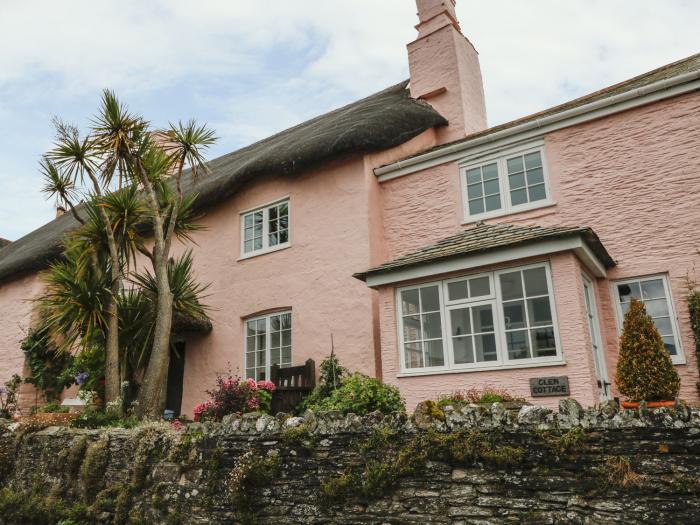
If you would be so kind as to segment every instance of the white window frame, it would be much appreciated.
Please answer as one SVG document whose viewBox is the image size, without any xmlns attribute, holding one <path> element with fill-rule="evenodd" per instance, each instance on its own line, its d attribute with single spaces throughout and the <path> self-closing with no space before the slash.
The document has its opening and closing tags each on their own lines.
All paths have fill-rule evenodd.
<svg viewBox="0 0 700 525">
<path fill-rule="evenodd" d="M 611 281 L 611 291 L 613 300 L 615 303 L 615 308 L 618 331 L 618 337 L 622 332 L 624 321 L 624 316 L 619 299 L 618 286 L 624 284 L 639 283 L 652 280 L 661 280 L 664 287 L 665 297 L 669 307 L 669 315 L 674 338 L 677 345 L 677 353 L 675 356 L 669 354 L 674 365 L 683 365 L 687 363 L 683 348 L 682 341 L 680 335 L 679 322 L 671 289 L 667 274 L 654 274 Z"/>
<path fill-rule="evenodd" d="M 240 256 L 238 260 L 241 260 L 285 249 L 291 246 L 291 208 L 289 195 L 271 202 L 252 208 L 241 211 L 239 215 L 240 227 Z M 269 210 L 285 203 L 287 204 L 287 215 L 288 219 L 287 232 L 287 241 L 273 246 L 269 246 Z M 246 254 L 245 249 L 245 217 L 261 211 L 263 212 L 263 221 L 262 248 L 256 250 L 254 249 Z"/>
<path fill-rule="evenodd" d="M 544 145 L 541 141 L 535 144 L 531 144 L 485 156 L 481 158 L 468 160 L 460 162 L 460 182 L 463 217 L 463 224 L 471 224 L 477 221 L 550 206 L 557 204 L 552 200 L 551 187 Z M 544 183 L 546 197 L 540 200 L 513 206 L 511 200 L 509 180 L 506 161 L 510 158 L 535 152 L 539 152 L 541 157 Z M 499 187 L 501 199 L 501 208 L 472 215 L 469 212 L 469 201 L 467 193 L 467 171 L 493 163 L 497 164 Z"/>
<path fill-rule="evenodd" d="M 510 267 L 488 272 L 481 272 L 462 275 L 458 277 L 395 288 L 395 294 L 397 335 L 400 370 L 398 377 L 447 373 L 524 368 L 560 365 L 565 363 L 559 332 L 555 294 L 549 261 L 545 261 L 525 265 Z M 502 312 L 502 304 L 499 275 L 527 269 L 544 268 L 546 275 L 556 350 L 555 356 L 535 357 L 524 359 L 508 359 L 507 352 L 506 330 Z M 441 311 L 441 322 L 444 357 L 445 365 L 436 367 L 407 368 L 405 363 L 404 332 L 401 293 L 408 290 L 424 288 L 430 286 L 438 286 Z M 478 306 L 485 304 L 492 305 L 494 320 L 497 360 L 493 361 L 455 364 L 453 347 L 450 311 L 457 308 Z M 491 290 L 491 295 L 459 300 L 449 301 L 448 288 L 449 283 L 469 278 L 483 277 L 489 275 Z"/>
<path fill-rule="evenodd" d="M 290 346 L 290 363 L 284 365 L 280 364 L 281 369 L 292 365 L 294 352 L 294 335 L 293 337 L 294 322 L 292 314 L 292 310 L 281 310 L 258 316 L 243 319 L 243 336 L 244 340 L 243 365 L 244 376 L 247 376 L 247 365 L 248 345 L 247 324 L 250 322 L 256 322 L 264 319 L 266 323 L 266 331 L 265 336 L 266 344 L 265 379 L 270 381 L 271 361 L 271 347 L 272 331 L 270 330 L 271 318 L 275 316 L 279 316 L 287 314 L 290 315 L 291 322 L 290 337 L 291 335 Z M 280 343 L 280 353 L 282 346 Z M 258 368 L 257 366 L 252 368 Z"/>
</svg>

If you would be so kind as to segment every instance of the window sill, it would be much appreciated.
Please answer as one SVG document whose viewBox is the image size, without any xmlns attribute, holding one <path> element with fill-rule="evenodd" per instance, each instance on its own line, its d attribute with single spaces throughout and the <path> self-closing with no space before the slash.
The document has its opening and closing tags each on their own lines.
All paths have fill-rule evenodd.
<svg viewBox="0 0 700 525">
<path fill-rule="evenodd" d="M 402 371 L 396 375 L 397 378 L 408 377 L 425 376 L 451 374 L 460 374 L 485 371 L 495 371 L 519 369 L 544 367 L 551 366 L 561 366 L 566 365 L 566 360 L 557 358 L 556 360 L 552 360 L 537 362 L 530 361 L 526 363 L 521 363 L 462 368 L 413 371 Z"/>
<path fill-rule="evenodd" d="M 271 253 L 283 250 L 291 247 L 291 243 L 285 243 L 271 248 L 263 249 L 240 256 L 236 261 L 240 261 Z"/>
<path fill-rule="evenodd" d="M 483 220 L 506 216 L 519 214 L 524 212 L 542 209 L 556 206 L 556 201 L 548 200 L 538 201 L 533 205 L 529 204 L 524 206 L 507 210 L 496 210 L 474 216 L 465 216 L 462 225 L 471 225 Z"/>
</svg>

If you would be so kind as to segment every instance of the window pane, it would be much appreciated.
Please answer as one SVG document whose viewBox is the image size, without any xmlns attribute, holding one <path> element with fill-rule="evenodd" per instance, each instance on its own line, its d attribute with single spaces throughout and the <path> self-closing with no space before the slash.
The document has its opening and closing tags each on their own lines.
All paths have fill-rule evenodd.
<svg viewBox="0 0 700 525">
<path fill-rule="evenodd" d="M 534 152 L 525 155 L 524 158 L 525 162 L 525 166 L 529 171 L 529 169 L 538 167 L 542 165 L 540 152 Z"/>
<path fill-rule="evenodd" d="M 285 214 L 285 216 L 283 216 L 279 219 L 280 229 L 287 229 L 288 227 L 288 218 Z"/>
<path fill-rule="evenodd" d="M 522 328 L 526 328 L 526 323 L 524 306 L 525 306 L 523 301 L 518 301 L 514 302 L 503 304 L 504 319 L 505 327 L 508 330 Z"/>
<path fill-rule="evenodd" d="M 528 306 L 528 311 L 530 326 L 552 325 L 552 318 L 550 306 L 550 302 L 548 297 L 544 297 L 540 298 L 527 300 Z"/>
<path fill-rule="evenodd" d="M 546 193 L 544 184 L 537 184 L 539 185 L 528 187 L 528 193 L 530 202 L 541 200 L 546 198 Z"/>
<path fill-rule="evenodd" d="M 648 314 L 652 317 L 661 317 L 669 315 L 668 304 L 665 298 L 662 299 L 648 300 L 644 302 L 645 307 Z"/>
<path fill-rule="evenodd" d="M 280 363 L 280 349 L 278 348 L 276 349 L 271 349 L 270 354 L 270 364 L 273 365 L 279 365 Z"/>
<path fill-rule="evenodd" d="M 422 343 L 410 343 L 404 345 L 405 357 L 405 366 L 408 368 L 418 368 L 423 367 Z"/>
<path fill-rule="evenodd" d="M 469 297 L 468 289 L 467 280 L 462 281 L 452 282 L 448 283 L 448 292 L 449 300 L 454 301 L 454 300 L 465 299 Z"/>
<path fill-rule="evenodd" d="M 271 335 L 271 348 L 277 348 L 281 346 L 280 341 L 280 332 L 272 332 Z"/>
<path fill-rule="evenodd" d="M 468 308 L 463 308 L 450 311 L 451 319 L 451 324 L 452 334 L 457 336 L 471 333 L 470 313 Z"/>
<path fill-rule="evenodd" d="M 526 296 L 531 297 L 531 296 L 544 295 L 548 293 L 548 289 L 545 269 L 542 267 L 522 271 L 525 284 Z"/>
<path fill-rule="evenodd" d="M 282 337 L 282 346 L 290 346 L 291 344 L 292 335 L 291 334 L 291 330 L 286 330 L 282 332 L 281 331 Z"/>
<path fill-rule="evenodd" d="M 509 359 L 526 359 L 530 357 L 529 351 L 528 334 L 528 330 L 521 330 L 523 331 L 509 332 L 506 333 L 506 337 Z"/>
<path fill-rule="evenodd" d="M 251 368 L 255 366 L 255 353 L 248 352 L 250 353 L 246 353 L 246 367 Z"/>
<path fill-rule="evenodd" d="M 471 297 L 477 297 L 491 294 L 490 293 L 490 286 L 489 277 L 482 277 L 478 278 L 469 280 L 469 288 Z"/>
<path fill-rule="evenodd" d="M 507 160 L 507 170 L 509 174 L 523 171 L 523 160 L 521 156 L 513 158 Z"/>
<path fill-rule="evenodd" d="M 269 208 L 269 220 L 270 222 L 274 222 L 277 217 L 278 208 L 276 206 L 272 206 L 274 207 Z"/>
<path fill-rule="evenodd" d="M 263 351 L 258 351 L 256 354 L 256 362 L 257 366 L 264 366 L 266 363 L 266 353 L 263 349 Z"/>
<path fill-rule="evenodd" d="M 494 179 L 492 180 L 486 181 L 484 184 L 484 194 L 487 195 L 491 195 L 499 193 L 499 184 L 498 179 Z"/>
<path fill-rule="evenodd" d="M 525 189 L 521 189 L 517 190 L 511 191 L 511 204 L 515 206 L 520 204 L 527 203 L 527 193 Z"/>
<path fill-rule="evenodd" d="M 402 304 L 402 314 L 404 315 L 418 313 L 419 311 L 419 289 L 412 289 L 401 292 Z"/>
<path fill-rule="evenodd" d="M 453 338 L 453 343 L 454 359 L 456 364 L 474 363 L 471 335 L 466 337 Z"/>
<path fill-rule="evenodd" d="M 638 283 L 630 283 L 618 285 L 618 291 L 619 297 L 621 302 L 630 301 L 632 297 L 639 299 L 641 298 L 640 289 Z"/>
<path fill-rule="evenodd" d="M 481 170 L 480 168 L 476 168 L 467 171 L 467 183 L 470 184 L 480 183 L 481 181 Z"/>
<path fill-rule="evenodd" d="M 527 181 L 528 185 L 533 185 L 540 184 L 544 183 L 544 179 L 543 172 L 542 168 L 535 168 L 537 169 L 527 170 Z"/>
<path fill-rule="evenodd" d="M 494 334 L 483 334 L 475 336 L 475 345 L 476 361 L 480 362 L 497 360 L 496 343 Z"/>
<path fill-rule="evenodd" d="M 288 214 L 288 203 L 283 203 L 279 205 L 279 216 L 287 216 Z"/>
<path fill-rule="evenodd" d="M 665 298 L 665 291 L 662 279 L 657 279 L 655 280 L 646 281 L 641 283 L 642 298 L 645 300 L 650 299 Z"/>
<path fill-rule="evenodd" d="M 551 326 L 547 328 L 539 328 L 531 331 L 533 353 L 533 357 L 539 357 L 552 356 L 556 355 L 556 348 L 553 329 Z"/>
<path fill-rule="evenodd" d="M 292 359 L 291 356 L 291 347 L 289 346 L 287 347 L 283 347 L 281 351 L 281 355 L 282 363 L 285 364 L 291 364 Z"/>
<path fill-rule="evenodd" d="M 663 337 L 664 344 L 666 348 L 670 355 L 677 355 L 677 349 L 674 337 L 670 336 L 666 336 L 668 337 Z"/>
<path fill-rule="evenodd" d="M 673 333 L 670 317 L 661 317 L 653 319 L 654 324 L 661 335 L 666 336 L 672 335 Z"/>
<path fill-rule="evenodd" d="M 245 241 L 244 246 L 244 252 L 247 253 L 253 250 L 253 241 L 251 240 L 247 240 L 249 241 Z"/>
<path fill-rule="evenodd" d="M 263 238 L 259 237 L 255 239 L 253 245 L 254 243 L 254 248 L 255 250 L 263 248 L 262 247 L 262 239 Z"/>
<path fill-rule="evenodd" d="M 522 173 L 517 174 L 509 175 L 509 180 L 510 188 L 513 189 L 523 188 L 526 184 L 525 183 L 525 175 Z"/>
<path fill-rule="evenodd" d="M 440 312 L 433 313 L 422 315 L 423 325 L 423 337 L 427 339 L 428 338 L 442 338 Z"/>
<path fill-rule="evenodd" d="M 483 187 L 481 183 L 477 184 L 467 186 L 467 190 L 468 198 L 471 199 L 477 198 L 482 196 L 483 194 Z"/>
<path fill-rule="evenodd" d="M 246 368 L 246 379 L 249 378 L 254 378 L 255 374 L 255 372 L 253 368 Z"/>
<path fill-rule="evenodd" d="M 482 168 L 483 180 L 486 181 L 498 178 L 498 171 L 496 163 L 492 163 L 484 166 Z"/>
<path fill-rule="evenodd" d="M 501 208 L 500 195 L 495 195 L 489 196 L 485 198 L 485 211 L 491 211 L 496 210 Z"/>
<path fill-rule="evenodd" d="M 469 211 L 470 215 L 474 215 L 476 214 L 483 213 L 484 211 L 484 203 L 482 199 L 478 199 L 476 200 L 470 200 L 469 203 Z"/>
<path fill-rule="evenodd" d="M 404 334 L 404 341 L 415 341 L 421 339 L 421 333 L 420 320 L 419 316 L 411 316 L 403 318 Z"/>
<path fill-rule="evenodd" d="M 522 298 L 523 294 L 520 272 L 512 272 L 508 273 L 500 274 L 501 293 L 502 299 L 506 301 L 508 300 Z"/>
<path fill-rule="evenodd" d="M 280 244 L 288 242 L 288 231 L 289 230 L 285 229 L 279 232 L 279 240 Z"/>
<path fill-rule="evenodd" d="M 271 221 L 269 224 L 269 232 L 272 233 L 276 233 L 278 229 L 278 224 L 276 220 L 275 221 Z"/>
<path fill-rule="evenodd" d="M 254 222 L 256 226 L 259 225 L 261 227 L 263 220 L 263 211 L 258 211 L 253 214 L 254 218 Z"/>
<path fill-rule="evenodd" d="M 494 330 L 493 315 L 491 305 L 483 305 L 479 306 L 473 307 L 472 311 L 473 317 L 474 333 L 493 331 Z"/>
<path fill-rule="evenodd" d="M 444 366 L 444 361 L 442 340 L 433 340 L 424 342 L 426 366 Z"/>
<path fill-rule="evenodd" d="M 422 312 L 438 311 L 440 310 L 439 295 L 439 290 L 438 286 L 428 286 L 420 289 L 421 298 L 421 302 Z"/>
<path fill-rule="evenodd" d="M 280 327 L 282 330 L 291 329 L 291 325 L 292 321 L 291 317 L 291 313 L 288 313 L 280 315 Z"/>
<path fill-rule="evenodd" d="M 247 335 L 250 336 L 254 336 L 256 331 L 256 321 L 247 321 L 246 323 L 247 331 Z"/>
<path fill-rule="evenodd" d="M 268 236 L 269 238 L 269 246 L 276 246 L 278 243 L 278 235 L 277 233 L 273 233 Z"/>
</svg>

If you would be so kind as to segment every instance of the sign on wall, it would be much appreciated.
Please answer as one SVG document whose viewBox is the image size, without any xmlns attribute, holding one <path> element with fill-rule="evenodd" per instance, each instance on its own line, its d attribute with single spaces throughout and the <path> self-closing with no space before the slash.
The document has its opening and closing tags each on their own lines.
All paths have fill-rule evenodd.
<svg viewBox="0 0 700 525">
<path fill-rule="evenodd" d="M 529 379 L 531 395 L 533 397 L 562 396 L 567 396 L 570 394 L 568 376 L 559 376 L 555 377 L 545 377 L 533 378 Z"/>
</svg>

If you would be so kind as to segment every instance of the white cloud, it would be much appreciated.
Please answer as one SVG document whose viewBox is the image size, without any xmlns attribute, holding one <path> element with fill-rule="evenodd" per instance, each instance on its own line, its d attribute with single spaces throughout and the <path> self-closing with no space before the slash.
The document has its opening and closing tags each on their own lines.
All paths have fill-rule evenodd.
<svg viewBox="0 0 700 525">
<path fill-rule="evenodd" d="M 0 134 L 11 139 L 0 144 L 0 236 L 15 238 L 45 222 L 51 215 L 37 191 L 36 159 L 47 146 L 49 116 L 54 112 L 90 116 L 101 88 L 113 87 L 126 99 L 157 101 L 168 90 L 177 89 L 194 107 L 178 107 L 172 119 L 204 114 L 220 135 L 224 152 L 406 78 L 407 74 L 405 44 L 415 36 L 415 6 L 413 0 L 269 0 L 262 2 L 219 0 L 105 0 L 98 2 L 88 0 L 15 2 L 0 0 Z M 686 0 L 577 0 L 499 0 L 490 2 L 458 0 L 458 12 L 464 32 L 479 50 L 486 89 L 490 125 L 537 111 L 697 52 L 697 21 L 700 17 L 700 3 Z M 158 107 L 142 108 L 147 115 Z"/>
</svg>

